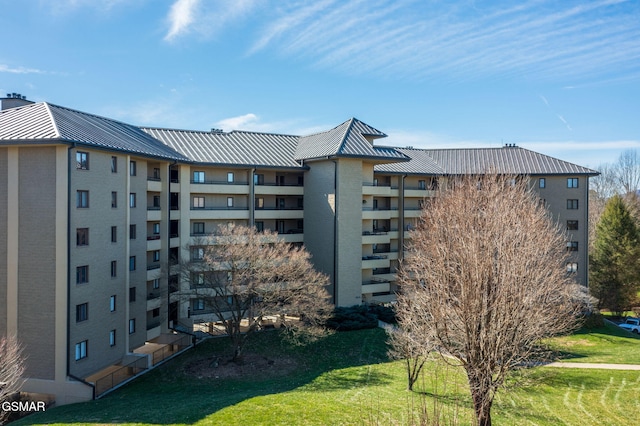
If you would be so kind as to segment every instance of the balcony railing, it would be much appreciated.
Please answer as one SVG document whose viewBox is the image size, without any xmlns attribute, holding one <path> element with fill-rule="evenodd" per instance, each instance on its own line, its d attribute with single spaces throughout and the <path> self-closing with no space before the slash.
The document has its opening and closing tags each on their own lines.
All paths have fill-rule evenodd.
<svg viewBox="0 0 640 426">
<path fill-rule="evenodd" d="M 191 206 L 190 210 L 207 210 L 205 211 L 213 210 L 225 210 L 244 211 L 248 210 L 248 207 L 234 207 L 224 206 L 204 207 L 197 207 Z"/>
<path fill-rule="evenodd" d="M 147 357 L 141 357 L 136 360 L 123 366 L 100 378 L 95 381 L 95 395 L 98 396 L 113 388 L 119 384 L 147 369 Z"/>
<path fill-rule="evenodd" d="M 363 231 L 362 234 L 363 236 L 374 235 L 387 235 L 388 232 L 387 231 L 383 231 L 375 230 L 373 231 Z"/>
<path fill-rule="evenodd" d="M 155 299 L 160 298 L 161 294 L 161 292 L 159 291 L 148 292 L 147 300 L 151 300 Z"/>
<path fill-rule="evenodd" d="M 160 269 L 161 265 L 159 264 L 150 264 L 152 265 L 147 265 L 147 269 L 148 271 L 151 270 Z"/>
<path fill-rule="evenodd" d="M 245 181 L 241 182 L 237 181 L 231 182 L 224 180 L 216 181 L 218 180 L 206 180 L 202 181 L 198 180 L 191 180 L 190 183 L 193 184 L 199 184 L 220 185 L 248 185 L 249 183 Z"/>
<path fill-rule="evenodd" d="M 362 256 L 362 260 L 375 260 L 386 259 L 389 257 L 385 255 L 365 255 L 367 256 Z"/>
</svg>

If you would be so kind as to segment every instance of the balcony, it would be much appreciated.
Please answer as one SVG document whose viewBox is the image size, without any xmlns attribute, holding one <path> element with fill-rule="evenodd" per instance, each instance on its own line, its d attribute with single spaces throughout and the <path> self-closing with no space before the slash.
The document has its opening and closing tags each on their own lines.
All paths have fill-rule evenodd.
<svg viewBox="0 0 640 426">
<path fill-rule="evenodd" d="M 162 304 L 162 300 L 158 291 L 157 297 L 155 294 L 151 293 L 147 296 L 147 306 L 145 310 L 150 311 L 154 309 L 160 308 Z M 150 297 L 154 297 L 152 298 L 150 300 Z"/>
<path fill-rule="evenodd" d="M 191 207 L 191 219 L 222 219 L 249 220 L 249 211 L 247 207 L 225 207 Z"/>
<path fill-rule="evenodd" d="M 147 180 L 147 191 L 154 192 L 161 192 L 162 190 L 162 183 L 160 179 L 152 177 L 148 177 Z"/>
<path fill-rule="evenodd" d="M 368 294 L 386 292 L 390 292 L 391 285 L 389 281 L 375 280 L 377 281 L 362 282 L 362 294 Z"/>
<path fill-rule="evenodd" d="M 379 185 L 373 182 L 363 182 L 362 195 L 386 196 L 391 196 L 391 185 Z"/>
<path fill-rule="evenodd" d="M 390 267 L 390 262 L 387 256 L 383 255 L 366 255 L 362 257 L 362 269 L 388 268 Z"/>
<path fill-rule="evenodd" d="M 147 237 L 147 251 L 153 251 L 160 250 L 161 248 L 161 240 L 159 235 L 152 235 Z"/>
<path fill-rule="evenodd" d="M 254 213 L 256 220 L 275 219 L 303 219 L 304 215 L 304 210 L 300 207 L 295 207 L 293 208 L 286 208 L 282 209 L 278 208 L 268 208 L 256 209 Z"/>
<path fill-rule="evenodd" d="M 304 196 L 304 186 L 295 184 L 291 185 L 262 184 L 258 184 L 254 187 L 254 191 L 256 195 L 281 195 Z"/>
<path fill-rule="evenodd" d="M 420 217 L 422 211 L 422 207 L 405 207 L 404 212 L 404 217 L 407 218 L 416 218 Z"/>
<path fill-rule="evenodd" d="M 160 207 L 149 206 L 148 208 L 147 206 L 147 221 L 160 221 L 162 217 L 162 212 Z"/>
<path fill-rule="evenodd" d="M 245 182 L 210 181 L 195 181 L 191 180 L 191 192 L 206 194 L 228 194 L 245 195 L 249 194 L 249 184 Z"/>
<path fill-rule="evenodd" d="M 372 231 L 374 232 L 367 231 L 363 231 L 362 236 L 362 244 L 382 244 L 389 243 L 390 241 L 388 233 L 383 231 Z"/>
<path fill-rule="evenodd" d="M 362 219 L 383 220 L 389 220 L 392 216 L 392 212 L 394 209 L 396 213 L 395 217 L 397 217 L 397 208 L 377 208 L 375 209 L 371 207 L 362 207 Z"/>
</svg>

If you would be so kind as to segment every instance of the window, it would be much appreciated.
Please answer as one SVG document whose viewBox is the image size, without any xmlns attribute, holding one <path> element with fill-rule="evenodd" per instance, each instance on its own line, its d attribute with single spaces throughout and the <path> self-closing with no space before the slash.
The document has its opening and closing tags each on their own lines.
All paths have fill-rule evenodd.
<svg viewBox="0 0 640 426">
<path fill-rule="evenodd" d="M 254 177 L 254 184 L 257 185 L 263 185 L 264 183 L 264 174 L 255 174 Z"/>
<path fill-rule="evenodd" d="M 228 172 L 227 175 L 227 182 L 229 183 L 233 183 L 234 181 L 234 173 L 232 172 Z"/>
<path fill-rule="evenodd" d="M 160 308 L 156 308 L 152 310 L 152 317 L 155 318 L 160 316 Z"/>
<path fill-rule="evenodd" d="M 113 243 L 117 242 L 117 226 L 112 226 L 111 229 L 111 242 Z"/>
<path fill-rule="evenodd" d="M 578 199 L 567 199 L 567 209 L 578 209 Z"/>
<path fill-rule="evenodd" d="M 110 295 L 110 312 L 115 312 L 116 310 L 116 295 L 112 295 L 111 297 Z"/>
<path fill-rule="evenodd" d="M 255 208 L 258 209 L 264 209 L 264 198 L 260 197 L 255 199 Z"/>
<path fill-rule="evenodd" d="M 160 234 L 160 224 L 158 223 L 154 223 L 152 226 L 153 234 L 156 235 Z"/>
<path fill-rule="evenodd" d="M 192 260 L 203 260 L 204 256 L 204 248 L 200 247 L 196 247 L 191 249 L 191 256 Z"/>
<path fill-rule="evenodd" d="M 88 270 L 89 266 L 87 265 L 83 265 L 85 266 L 80 266 L 76 268 L 76 283 L 79 284 L 88 283 Z"/>
<path fill-rule="evenodd" d="M 129 288 L 129 302 L 135 302 L 136 300 L 136 287 L 133 287 Z"/>
<path fill-rule="evenodd" d="M 194 299 L 193 304 L 193 310 L 196 311 L 200 310 L 204 310 L 204 299 Z"/>
<path fill-rule="evenodd" d="M 227 197 L 227 207 L 233 207 L 234 203 L 234 201 L 233 197 Z"/>
<path fill-rule="evenodd" d="M 198 272 L 200 273 L 192 273 L 192 282 L 193 286 L 197 286 L 196 287 L 204 285 L 205 280 L 205 276 L 204 273 Z"/>
<path fill-rule="evenodd" d="M 276 204 L 278 209 L 284 209 L 285 207 L 285 199 L 283 198 L 276 198 Z"/>
<path fill-rule="evenodd" d="M 546 178 L 539 178 L 539 188 L 546 188 Z"/>
<path fill-rule="evenodd" d="M 110 330 L 109 335 L 109 345 L 111 346 L 115 346 L 116 344 L 116 330 L 114 329 L 115 330 Z"/>
<path fill-rule="evenodd" d="M 568 262 L 566 266 L 566 269 L 568 273 L 573 273 L 577 272 L 578 268 L 578 264 L 575 262 Z"/>
<path fill-rule="evenodd" d="M 84 303 L 76 305 L 76 322 L 82 322 L 88 320 L 88 303 Z"/>
<path fill-rule="evenodd" d="M 117 277 L 117 261 L 111 261 L 111 277 L 113 278 Z"/>
<path fill-rule="evenodd" d="M 136 269 L 136 256 L 130 256 L 129 261 L 129 270 L 131 271 L 135 271 Z"/>
<path fill-rule="evenodd" d="M 89 228 L 77 228 L 77 246 L 85 246 L 89 245 Z"/>
<path fill-rule="evenodd" d="M 137 168 L 136 161 L 130 161 L 130 176 L 136 176 L 137 174 Z"/>
<path fill-rule="evenodd" d="M 113 173 L 117 173 L 117 158 L 116 156 L 112 156 L 111 159 L 111 172 Z"/>
<path fill-rule="evenodd" d="M 578 178 L 568 178 L 567 181 L 567 188 L 578 188 L 578 184 L 579 180 Z"/>
<path fill-rule="evenodd" d="M 419 189 L 423 190 L 426 189 L 426 181 L 424 180 L 420 180 L 419 179 L 418 184 Z"/>
<path fill-rule="evenodd" d="M 152 281 L 152 285 L 153 289 L 159 289 L 160 285 L 160 280 L 157 278 Z"/>
<path fill-rule="evenodd" d="M 284 234 L 285 230 L 285 221 L 281 220 L 277 220 L 276 223 L 277 232 L 280 234 Z"/>
<path fill-rule="evenodd" d="M 111 194 L 111 207 L 113 208 L 117 208 L 117 193 L 116 191 L 112 191 Z"/>
<path fill-rule="evenodd" d="M 201 235 L 205 233 L 205 226 L 204 222 L 194 222 L 192 226 L 193 226 L 193 234 L 196 235 Z"/>
<path fill-rule="evenodd" d="M 276 175 L 276 185 L 279 186 L 284 186 L 285 184 L 285 176 L 283 175 Z"/>
<path fill-rule="evenodd" d="M 578 242 L 574 241 L 571 241 L 567 243 L 567 251 L 578 251 Z"/>
<path fill-rule="evenodd" d="M 160 196 L 158 195 L 154 195 L 153 198 L 153 207 L 159 209 L 160 207 Z"/>
<path fill-rule="evenodd" d="M 135 319 L 130 319 L 129 322 L 129 334 L 131 334 L 135 333 Z"/>
<path fill-rule="evenodd" d="M 203 197 L 193 197 L 193 208 L 197 209 L 200 208 L 204 208 L 205 206 L 205 198 Z"/>
<path fill-rule="evenodd" d="M 567 230 L 578 230 L 578 221 L 576 220 L 567 220 Z"/>
<path fill-rule="evenodd" d="M 75 360 L 78 361 L 78 360 L 83 359 L 87 357 L 87 350 L 88 342 L 89 341 L 85 340 L 81 342 L 80 342 L 75 345 Z"/>
<path fill-rule="evenodd" d="M 160 168 L 153 168 L 153 179 L 158 180 L 160 180 Z"/>
<path fill-rule="evenodd" d="M 136 239 L 136 226 L 135 224 L 131 224 L 129 227 L 129 237 L 131 240 Z"/>
<path fill-rule="evenodd" d="M 77 193 L 77 208 L 88 208 L 89 206 L 89 191 L 85 190 L 78 190 Z"/>
<path fill-rule="evenodd" d="M 153 263 L 154 262 L 159 262 L 160 260 L 160 251 L 158 250 L 156 250 L 152 252 Z"/>
<path fill-rule="evenodd" d="M 136 193 L 130 193 L 130 197 L 129 204 L 131 208 L 135 208 L 136 206 Z"/>
<path fill-rule="evenodd" d="M 193 174 L 193 183 L 204 183 L 205 181 L 204 172 L 202 171 L 194 171 Z"/>
<path fill-rule="evenodd" d="M 256 230 L 259 232 L 263 232 L 264 230 L 264 222 L 262 221 L 256 221 L 255 224 Z"/>
<path fill-rule="evenodd" d="M 89 165 L 88 160 L 89 154 L 85 152 L 77 152 L 76 155 L 76 168 L 82 170 L 87 170 L 89 169 Z"/>
</svg>

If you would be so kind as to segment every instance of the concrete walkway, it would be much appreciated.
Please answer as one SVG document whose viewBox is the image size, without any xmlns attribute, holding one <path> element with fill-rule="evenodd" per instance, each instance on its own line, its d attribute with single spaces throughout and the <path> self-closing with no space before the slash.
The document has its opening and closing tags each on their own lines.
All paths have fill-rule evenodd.
<svg viewBox="0 0 640 426">
<path fill-rule="evenodd" d="M 636 370 L 640 371 L 640 365 L 636 364 L 615 364 L 593 363 L 584 363 L 562 362 L 554 362 L 543 365 L 546 367 L 568 368 L 589 369 L 597 369 L 620 370 Z"/>
</svg>

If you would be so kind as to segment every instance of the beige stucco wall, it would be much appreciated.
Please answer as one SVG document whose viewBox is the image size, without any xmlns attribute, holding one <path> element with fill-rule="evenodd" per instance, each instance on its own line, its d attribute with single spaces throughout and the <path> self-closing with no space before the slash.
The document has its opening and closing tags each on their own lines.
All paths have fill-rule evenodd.
<svg viewBox="0 0 640 426">
<path fill-rule="evenodd" d="M 0 244 L 3 244 L 0 248 L 0 277 L 0 335 L 7 335 L 7 258 L 6 254 L 7 248 L 7 211 L 8 179 L 7 157 L 9 149 L 0 147 Z"/>
</svg>

